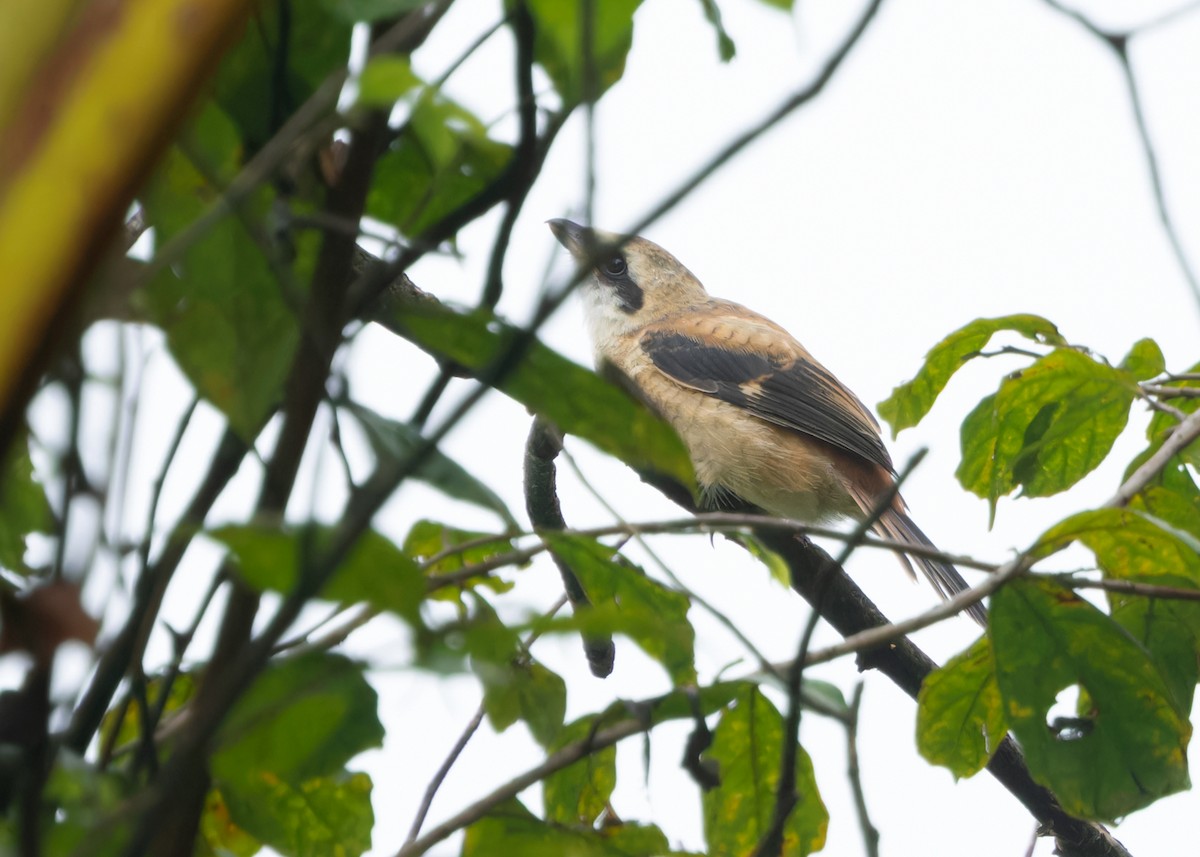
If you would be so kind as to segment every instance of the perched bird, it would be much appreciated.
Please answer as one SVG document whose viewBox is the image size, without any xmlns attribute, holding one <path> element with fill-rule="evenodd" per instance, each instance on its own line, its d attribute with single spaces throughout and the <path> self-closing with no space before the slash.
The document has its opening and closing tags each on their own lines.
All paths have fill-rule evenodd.
<svg viewBox="0 0 1200 857">
<path fill-rule="evenodd" d="M 580 286 L 600 372 L 626 387 L 670 423 L 684 441 L 708 504 L 719 505 L 723 496 L 733 495 L 773 515 L 814 523 L 845 516 L 862 520 L 894 485 L 895 472 L 872 413 L 780 325 L 738 304 L 711 297 L 696 277 L 669 253 L 642 237 L 623 237 L 555 218 L 547 224 L 580 265 L 590 271 Z M 880 536 L 912 544 L 933 546 L 908 515 L 898 493 L 872 527 Z M 911 575 L 914 562 L 944 598 L 968 586 L 953 565 L 936 559 L 898 554 Z M 978 603 L 968 611 L 982 625 L 987 614 Z"/>
</svg>

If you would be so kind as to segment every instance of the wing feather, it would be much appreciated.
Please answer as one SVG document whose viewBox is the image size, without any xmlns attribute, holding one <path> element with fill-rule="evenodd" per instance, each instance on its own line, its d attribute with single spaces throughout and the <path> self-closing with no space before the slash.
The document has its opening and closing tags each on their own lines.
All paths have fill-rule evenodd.
<svg viewBox="0 0 1200 857">
<path fill-rule="evenodd" d="M 743 308 L 729 304 L 708 312 L 693 315 L 681 323 L 678 319 L 648 328 L 639 339 L 643 350 L 658 370 L 678 383 L 737 406 L 772 424 L 824 441 L 841 450 L 893 471 L 891 459 L 883 444 L 874 417 L 855 396 L 783 329 Z"/>
</svg>

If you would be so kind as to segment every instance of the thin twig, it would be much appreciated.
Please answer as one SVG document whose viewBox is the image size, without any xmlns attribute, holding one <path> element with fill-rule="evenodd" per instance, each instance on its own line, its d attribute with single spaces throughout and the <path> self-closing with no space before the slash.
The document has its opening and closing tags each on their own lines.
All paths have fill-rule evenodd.
<svg viewBox="0 0 1200 857">
<path fill-rule="evenodd" d="M 1113 51 L 1121 68 L 1134 117 L 1135 125 L 1143 150 L 1154 198 L 1160 221 L 1181 272 L 1197 303 L 1200 307 L 1200 282 L 1187 256 L 1167 204 L 1157 152 L 1150 136 L 1140 93 L 1129 56 L 1129 42 L 1136 33 L 1116 33 L 1105 31 L 1079 11 L 1065 7 L 1057 0 L 1043 0 L 1048 6 L 1076 21 L 1090 33 Z"/>
<path fill-rule="evenodd" d="M 864 851 L 867 857 L 879 857 L 879 832 L 870 819 L 866 803 L 860 768 L 857 741 L 860 708 L 864 685 L 860 679 L 856 686 L 849 706 L 850 714 L 846 724 L 847 756 L 847 775 L 854 798 L 855 809 L 864 843 Z"/>
<path fill-rule="evenodd" d="M 485 713 L 485 704 L 481 702 L 471 720 L 465 728 L 440 766 L 425 791 L 404 845 L 412 844 L 417 838 L 427 816 L 433 800 L 448 774 L 481 724 Z M 567 597 L 563 596 L 543 614 L 545 618 L 553 617 L 567 602 Z M 521 643 L 521 648 L 527 652 L 540 635 L 540 631 L 534 630 Z"/>
<path fill-rule="evenodd" d="M 1092 580 L 1075 578 L 1069 575 L 1055 577 L 1063 585 L 1073 589 L 1095 589 L 1110 592 L 1135 595 L 1162 600 L 1200 601 L 1200 589 L 1163 586 L 1122 579 L 1106 579 Z"/>
<path fill-rule="evenodd" d="M 1105 505 L 1106 508 L 1120 508 L 1125 506 L 1159 474 L 1176 454 L 1200 437 L 1200 409 L 1182 421 L 1163 442 L 1159 449 L 1138 468 Z"/>
</svg>

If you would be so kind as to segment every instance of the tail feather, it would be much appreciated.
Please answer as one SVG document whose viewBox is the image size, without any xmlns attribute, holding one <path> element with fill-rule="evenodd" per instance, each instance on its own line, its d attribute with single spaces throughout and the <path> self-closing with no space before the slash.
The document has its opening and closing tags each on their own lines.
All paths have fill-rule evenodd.
<svg viewBox="0 0 1200 857">
<path fill-rule="evenodd" d="M 917 566 L 944 600 L 970 587 L 952 564 L 938 559 L 899 553 L 898 558 L 914 578 L 913 565 Z M 888 508 L 872 528 L 880 535 L 891 539 L 936 549 L 931 541 L 901 508 Z M 983 605 L 977 602 L 966 609 L 966 613 L 981 626 L 987 627 L 987 612 Z"/>
<path fill-rule="evenodd" d="M 914 562 L 943 599 L 947 599 L 970 587 L 953 564 L 938 559 L 900 554 L 900 558 L 911 572 Z M 906 514 L 893 508 L 888 510 L 878 521 L 876 528 L 882 534 L 890 538 L 936 549 L 932 542 Z M 981 626 L 987 627 L 987 611 L 981 603 L 976 602 L 966 609 L 966 613 Z"/>
</svg>

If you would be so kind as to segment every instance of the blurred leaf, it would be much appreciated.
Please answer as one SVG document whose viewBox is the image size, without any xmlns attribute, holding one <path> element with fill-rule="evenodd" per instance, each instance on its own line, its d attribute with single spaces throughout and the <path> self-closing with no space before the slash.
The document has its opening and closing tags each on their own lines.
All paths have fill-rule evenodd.
<svg viewBox="0 0 1200 857">
<path fill-rule="evenodd" d="M 90 857 L 117 857 L 124 854 L 130 825 L 128 820 L 116 818 L 120 807 L 133 795 L 134 787 L 120 773 L 111 770 L 102 771 L 91 763 L 69 752 L 59 752 L 43 793 L 44 806 L 56 808 L 53 813 L 47 813 L 49 823 L 43 832 L 42 853 L 48 855 L 71 855 L 84 852 Z"/>
<path fill-rule="evenodd" d="M 534 58 L 551 79 L 565 106 L 582 103 L 588 93 L 585 83 L 588 72 L 584 59 L 582 11 L 585 7 L 582 0 L 526 0 L 535 24 Z M 622 76 L 628 51 L 632 43 L 634 13 L 642 0 L 605 0 L 590 4 L 593 11 L 591 60 L 593 79 L 590 95 L 597 99 Z"/>
<path fill-rule="evenodd" d="M 1129 373 L 1138 381 L 1144 381 L 1162 374 L 1165 370 L 1165 359 L 1159 346 L 1153 339 L 1143 338 L 1134 344 L 1129 353 L 1121 362 L 1120 368 Z"/>
<path fill-rule="evenodd" d="M 424 569 L 426 574 L 433 576 L 455 572 L 463 568 L 514 550 L 513 540 L 511 536 L 462 529 L 430 520 L 421 520 L 414 524 L 405 539 L 403 548 L 406 554 L 423 563 L 427 563 L 435 556 L 464 544 L 475 543 L 472 547 L 453 552 Z"/>
<path fill-rule="evenodd" d="M 456 499 L 473 504 L 497 514 L 508 528 L 519 529 L 519 525 L 504 502 L 496 493 L 453 460 L 435 449 L 412 476 Z M 378 458 L 394 461 L 401 460 L 412 453 L 422 441 L 420 432 L 407 424 L 389 419 L 360 404 L 349 402 L 343 406 L 362 426 Z"/>
<path fill-rule="evenodd" d="M 239 40 L 224 57 L 216 75 L 215 98 L 236 124 L 251 155 L 263 146 L 286 120 L 333 71 L 345 67 L 348 62 L 353 21 L 332 12 L 337 0 L 322 0 L 322 2 L 280 3 L 260 3 L 255 6 L 256 13 Z M 280 19 L 280 8 L 286 8 L 286 19 Z"/>
<path fill-rule="evenodd" d="M 618 620 L 611 630 L 625 635 L 666 668 L 675 685 L 688 685 L 696 683 L 694 660 L 694 631 L 686 616 L 691 603 L 685 595 L 668 588 L 647 577 L 642 570 L 630 564 L 613 549 L 590 538 L 546 532 L 544 536 L 552 551 L 573 570 L 595 608 L 602 610 L 605 605 L 615 605 Z"/>
<path fill-rule="evenodd" d="M 1007 731 L 1007 724 L 993 666 L 989 640 L 985 635 L 969 648 L 926 677 L 919 692 L 917 722 L 917 746 L 922 756 L 929 762 L 947 767 L 956 778 L 972 776 L 986 765 Z"/>
<path fill-rule="evenodd" d="M 399 16 L 425 5 L 428 0 L 319 0 L 319 4 L 327 10 L 347 23 L 353 23 L 361 21 L 372 22 Z"/>
<path fill-rule="evenodd" d="M 515 798 L 498 806 L 466 829 L 461 857 L 583 857 L 656 857 L 673 854 L 663 833 L 655 826 L 624 822 L 612 825 L 606 824 L 597 830 L 577 827 L 566 828 L 544 822 L 533 815 Z"/>
<path fill-rule="evenodd" d="M 481 598 L 477 598 L 476 626 L 490 624 L 501 626 L 491 639 L 499 641 L 486 646 L 472 645 L 472 668 L 483 684 L 484 692 L 483 704 L 490 723 L 500 733 L 518 720 L 525 721 L 533 737 L 544 747 L 552 743 L 563 725 L 566 706 L 566 687 L 562 678 L 531 658 L 519 644 L 516 633 L 504 627 L 494 610 Z"/>
<path fill-rule="evenodd" d="M 409 60 L 402 56 L 390 54 L 372 57 L 367 63 L 358 81 L 358 105 L 370 107 L 389 107 L 405 95 L 423 83 L 412 70 Z"/>
<path fill-rule="evenodd" d="M 1024 496 L 1047 496 L 1067 489 L 1101 463 L 1126 424 L 1136 388 L 1130 376 L 1071 349 L 1058 349 L 1028 367 L 1005 378 L 997 394 L 984 398 L 962 425 L 962 461 L 956 474 L 964 487 L 989 501 L 994 512 L 996 500 L 1020 486 Z"/>
<path fill-rule="evenodd" d="M 107 712 L 101 724 L 101 742 L 117 749 L 121 748 L 139 739 L 142 728 L 141 706 L 131 701 L 123 717 L 118 721 L 116 708 Z M 177 675 L 171 684 L 163 710 L 163 720 L 182 708 L 193 697 L 196 686 L 196 680 L 190 673 L 182 672 Z M 146 693 L 147 700 L 152 710 L 159 705 L 165 684 L 163 677 L 155 677 L 147 682 Z M 115 726 L 118 730 L 112 735 Z"/>
<path fill-rule="evenodd" d="M 247 0 L 165 0 L 119 4 L 26 0 L 0 3 L 0 265 L 6 281 L 0 291 L 0 401 L 13 424 L 24 403 L 9 400 L 20 390 L 19 379 L 26 378 L 31 391 L 41 369 L 39 355 L 51 339 L 68 338 L 64 321 L 109 245 L 108 240 L 129 208 L 131 191 L 141 185 L 181 118 L 189 112 L 229 34 L 251 10 Z"/>
<path fill-rule="evenodd" d="M 23 560 L 26 549 L 26 537 L 32 533 L 49 531 L 53 525 L 53 516 L 43 488 L 34 477 L 27 439 L 23 433 L 12 441 L 0 465 L 0 566 L 15 573 L 24 574 L 29 571 Z"/>
<path fill-rule="evenodd" d="M 804 678 L 801 689 L 801 704 L 811 710 L 816 710 L 820 713 L 849 716 L 850 708 L 840 688 L 830 682 L 814 679 Z"/>
<path fill-rule="evenodd" d="M 534 738 L 543 746 L 549 746 L 563 725 L 566 703 L 566 687 L 562 678 L 539 663 L 518 661 L 501 664 L 490 661 L 475 661 L 474 668 L 484 687 L 484 706 L 490 722 L 497 731 L 502 731 L 519 719 L 525 722 Z"/>
<path fill-rule="evenodd" d="M 371 802 L 372 780 L 366 773 L 341 771 L 327 776 L 313 778 L 296 784 L 275 779 L 267 772 L 256 781 L 239 784 L 236 788 L 222 785 L 222 793 L 228 804 L 230 818 L 249 835 L 290 857 L 327 857 L 332 854 L 357 857 L 370 849 L 374 818 Z"/>
<path fill-rule="evenodd" d="M 978 319 L 953 332 L 929 351 L 924 364 L 912 380 L 896 387 L 889 398 L 878 405 L 878 413 L 891 426 L 893 438 L 902 430 L 915 425 L 926 415 L 949 380 L 967 361 L 979 355 L 996 332 L 1009 331 L 1017 333 L 1040 344 L 1065 345 L 1065 341 L 1051 322 L 1035 315 L 1013 315 L 992 319 Z"/>
<path fill-rule="evenodd" d="M 344 657 L 325 653 L 315 653 L 272 662 L 230 712 L 218 737 L 212 765 L 214 776 L 228 800 L 231 793 L 226 786 L 278 780 L 297 786 L 309 780 L 335 774 L 359 752 L 382 745 L 384 731 L 377 714 L 377 694 L 364 678 L 362 666 Z"/>
<path fill-rule="evenodd" d="M 213 788 L 206 798 L 204 811 L 200 819 L 200 828 L 195 857 L 252 857 L 261 851 L 261 843 L 233 822 L 228 808 L 220 792 Z"/>
<path fill-rule="evenodd" d="M 733 707 L 722 715 L 713 734 L 713 744 L 704 755 L 719 764 L 720 785 L 702 794 L 705 836 L 710 857 L 748 857 L 756 852 L 759 842 L 770 826 L 774 810 L 784 741 L 791 739 L 784 735 L 784 719 L 771 703 L 755 686 L 742 688 Z M 798 802 L 784 825 L 782 855 L 797 857 L 819 851 L 824 845 L 829 815 L 819 794 L 808 754 L 798 746 L 796 764 L 796 788 Z"/>
<path fill-rule="evenodd" d="M 263 188 L 244 205 L 239 216 L 225 216 L 189 246 L 179 263 L 155 276 L 141 297 L 147 317 L 166 332 L 171 354 L 197 390 L 222 412 L 243 441 L 252 442 L 279 400 L 298 337 L 297 322 L 281 297 L 280 285 L 260 245 L 247 230 L 245 222 L 263 223 L 271 205 L 269 192 Z M 193 223 L 218 196 L 218 191 L 178 147 L 170 150 L 142 198 L 147 222 L 156 229 L 159 246 Z M 241 143 L 228 117 L 210 103 L 194 121 L 191 131 L 193 149 L 222 183 L 231 178 L 240 164 Z"/>
<path fill-rule="evenodd" d="M 543 797 L 544 811 L 547 821 L 568 826 L 592 826 L 603 812 L 616 785 L 616 746 L 611 746 L 589 754 L 579 761 L 547 776 L 543 781 Z M 588 738 L 602 727 L 603 719 L 597 715 L 590 715 L 569 723 L 561 729 L 551 751 Z"/>
<path fill-rule="evenodd" d="M 615 456 L 640 471 L 665 477 L 695 491 L 695 477 L 687 452 L 675 432 L 665 423 L 616 387 L 535 341 L 517 364 L 496 383 L 498 389 L 556 425 L 562 431 L 585 439 L 603 451 Z M 488 313 L 459 313 L 439 304 L 424 302 L 399 305 L 378 321 L 440 359 L 449 360 L 477 374 L 488 370 L 518 334 L 516 329 L 502 323 Z"/>
<path fill-rule="evenodd" d="M 1012 581 L 992 596 L 990 626 L 997 681 L 1011 728 L 1020 742 L 1033 777 L 1053 791 L 1066 811 L 1081 818 L 1113 820 L 1188 786 L 1186 748 L 1192 728 L 1177 711 L 1171 693 L 1147 652 L 1110 618 L 1057 583 L 1044 578 L 1028 577 Z M 1058 731 L 1046 720 L 1059 692 L 1076 685 L 1092 706 L 1070 731 Z"/>
<path fill-rule="evenodd" d="M 433 90 L 426 90 L 417 101 L 397 140 L 377 161 L 366 205 L 367 214 L 392 224 L 404 235 L 417 236 L 477 195 L 501 174 L 512 155 L 512 147 L 489 138 L 485 126 L 474 114 Z"/>
<path fill-rule="evenodd" d="M 384 732 L 377 715 L 377 696 L 364 677 L 362 667 L 341 656 L 319 653 L 273 662 L 236 705 L 219 732 L 212 761 L 213 779 L 227 805 L 233 823 L 261 841 L 290 855 L 360 854 L 369 847 L 373 817 L 370 804 L 371 780 L 366 775 L 343 771 L 344 764 L 363 750 L 381 746 Z"/>
<path fill-rule="evenodd" d="M 1152 415 L 1147 431 L 1147 437 L 1155 445 L 1151 448 L 1156 450 L 1178 423 L 1178 418 L 1169 413 L 1158 411 Z M 1161 399 L 1165 403 L 1186 414 L 1193 413 L 1200 405 L 1200 397 L 1183 396 Z M 1195 468 L 1200 468 L 1200 440 L 1194 440 L 1177 454 L 1177 458 Z M 1169 386 L 1192 389 L 1200 388 L 1200 380 L 1183 379 L 1169 382 Z M 1186 370 L 1186 374 L 1200 373 L 1200 362 Z"/>
<path fill-rule="evenodd" d="M 718 44 L 718 53 L 722 62 L 729 62 L 736 54 L 736 45 L 724 27 L 720 10 L 716 0 L 699 0 L 706 18 L 716 33 Z"/>
<path fill-rule="evenodd" d="M 321 590 L 318 597 L 339 603 L 367 603 L 378 609 L 391 611 L 415 625 L 420 623 L 419 607 L 426 590 L 424 577 L 414 561 L 388 539 L 375 531 L 366 531 L 357 541 L 353 549 Z M 306 529 L 282 531 L 264 524 L 231 525 L 208 531 L 208 535 L 228 547 L 236 561 L 239 576 L 254 588 L 287 594 L 297 586 L 301 557 L 311 560 L 320 556 L 333 533 L 333 528 L 312 526 Z"/>
</svg>

